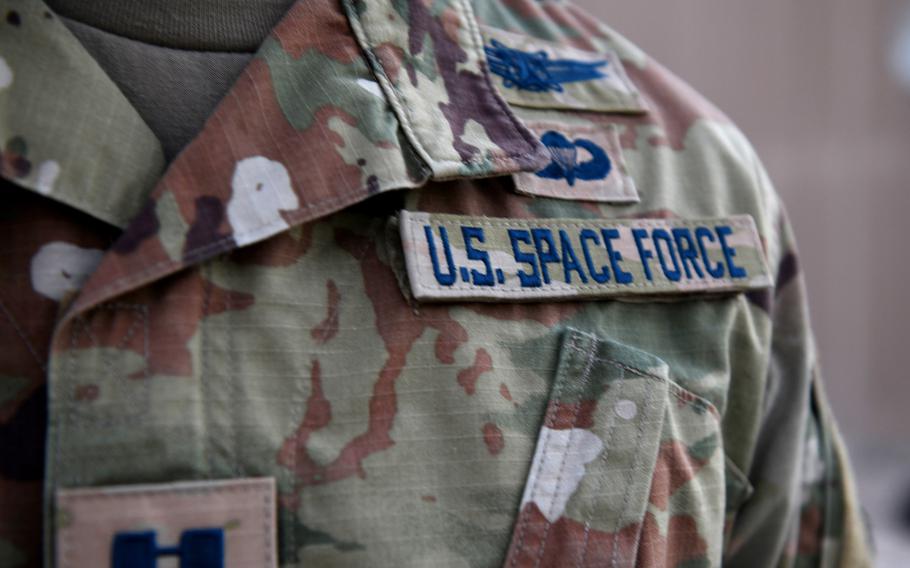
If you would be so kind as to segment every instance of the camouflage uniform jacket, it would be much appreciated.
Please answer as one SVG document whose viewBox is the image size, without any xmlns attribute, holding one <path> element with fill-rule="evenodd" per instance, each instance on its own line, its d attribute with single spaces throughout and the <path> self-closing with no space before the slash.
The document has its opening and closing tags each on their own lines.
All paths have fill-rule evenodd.
<svg viewBox="0 0 910 568">
<path fill-rule="evenodd" d="M 863 566 L 870 562 L 847 459 L 821 389 L 796 250 L 781 203 L 746 139 L 722 114 L 624 38 L 567 2 L 547 1 L 299 0 L 269 35 L 194 141 L 166 165 L 159 142 L 121 93 L 56 16 L 38 0 L 3 0 L 0 40 L 0 133 L 3 198 L 0 228 L 0 566 L 84 566 L 108 559 L 118 538 L 219 542 L 228 566 Z"/>
</svg>

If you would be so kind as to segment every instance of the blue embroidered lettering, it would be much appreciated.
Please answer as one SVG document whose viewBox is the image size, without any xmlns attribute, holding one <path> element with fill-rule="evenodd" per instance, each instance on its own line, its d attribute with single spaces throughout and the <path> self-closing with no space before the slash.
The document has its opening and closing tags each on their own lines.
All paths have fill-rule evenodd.
<svg viewBox="0 0 910 568">
<path fill-rule="evenodd" d="M 447 286 L 452 286 L 456 279 L 456 268 L 454 264 L 446 228 L 441 226 L 439 228 L 440 238 L 442 242 L 445 256 L 449 270 L 448 273 L 442 273 L 440 268 L 435 241 L 433 236 L 431 227 L 425 224 L 424 231 L 427 242 L 435 278 L 440 285 Z"/>
<path fill-rule="evenodd" d="M 607 251 L 609 261 L 615 277 L 616 282 L 620 284 L 627 284 L 633 282 L 633 276 L 621 268 L 620 263 L 622 260 L 622 255 L 618 251 L 614 251 L 612 244 L 612 240 L 621 238 L 618 229 L 602 229 L 601 231 L 604 241 L 604 245 Z"/>
<path fill-rule="evenodd" d="M 471 241 L 474 239 L 481 243 L 485 243 L 485 238 L 484 229 L 477 227 L 470 227 L 462 226 L 462 235 L 465 243 L 466 255 L 469 260 L 481 261 L 487 270 L 484 274 L 472 268 L 470 274 L 474 285 L 483 286 L 494 286 L 495 284 L 493 269 L 490 262 L 489 253 L 474 248 Z"/>
<path fill-rule="evenodd" d="M 517 274 L 522 287 L 540 287 L 542 285 L 537 265 L 537 260 L 535 255 L 520 250 L 518 243 L 531 244 L 532 240 L 529 231 L 522 229 L 508 229 L 507 233 L 509 237 L 514 257 L 517 262 L 521 263 L 530 264 L 532 271 L 530 275 L 522 270 L 518 270 Z"/>
<path fill-rule="evenodd" d="M 669 233 L 664 229 L 653 229 L 651 236 L 664 275 L 671 281 L 679 281 L 681 277 L 681 272 L 679 268 L 679 262 Z M 672 260 L 673 266 L 672 270 L 667 264 L 666 257 L 661 246 L 663 242 L 667 250 L 667 255 Z"/>
<path fill-rule="evenodd" d="M 649 281 L 653 281 L 653 276 L 647 259 L 653 259 L 653 253 L 647 249 L 642 241 L 648 237 L 647 231 L 644 229 L 637 229 L 632 229 L 632 233 L 639 255 L 646 279 Z"/>
<path fill-rule="evenodd" d="M 698 263 L 698 252 L 693 238 L 689 228 L 682 227 L 671 229 L 687 279 L 692 279 L 692 271 L 690 271 L 690 265 L 698 278 L 704 278 L 704 274 Z M 705 262 L 707 265 L 707 258 Z"/>
<path fill-rule="evenodd" d="M 601 271 L 598 271 L 594 265 L 587 242 L 591 241 L 596 245 L 600 245 L 600 240 L 596 232 L 590 229 L 583 229 L 580 233 L 580 241 L 584 257 L 590 274 L 594 281 L 601 284 L 609 281 L 609 273 L 606 266 L 602 266 Z"/>
<path fill-rule="evenodd" d="M 729 226 L 721 225 L 716 228 L 717 233 L 730 275 L 734 278 L 743 278 L 747 276 L 746 270 L 734 264 L 733 258 L 736 254 L 735 248 L 729 246 L 725 238 L 733 233 L 732 229 Z"/>
<path fill-rule="evenodd" d="M 583 271 L 576 254 L 572 246 L 568 235 L 565 230 L 560 229 L 559 231 L 562 254 L 562 258 L 565 283 L 571 284 L 572 280 L 571 271 L 577 272 L 582 283 L 588 284 L 588 279 Z"/>
<path fill-rule="evenodd" d="M 537 254 L 544 283 L 549 284 L 551 281 L 547 263 L 560 263 L 560 258 L 556 251 L 556 246 L 552 232 L 549 228 L 534 228 L 531 231 L 535 248 Z M 544 244 L 546 244 L 546 250 L 544 250 Z"/>
<path fill-rule="evenodd" d="M 698 242 L 699 249 L 707 271 L 712 278 L 722 278 L 724 275 L 724 267 L 722 263 L 718 263 L 712 266 L 705 241 L 706 240 L 712 243 L 716 242 L 713 232 L 706 227 L 700 226 L 695 229 L 695 235 Z"/>
<path fill-rule="evenodd" d="M 550 179 L 566 179 L 569 186 L 574 186 L 576 179 L 585 180 L 602 180 L 608 176 L 612 168 L 612 164 L 606 151 L 591 140 L 581 138 L 571 141 L 561 133 L 554 131 L 547 131 L 541 136 L 541 141 L 547 148 L 551 156 L 550 164 L 535 174 L 540 177 Z M 591 159 L 580 163 L 578 161 L 578 148 L 582 148 L 591 154 Z"/>
</svg>

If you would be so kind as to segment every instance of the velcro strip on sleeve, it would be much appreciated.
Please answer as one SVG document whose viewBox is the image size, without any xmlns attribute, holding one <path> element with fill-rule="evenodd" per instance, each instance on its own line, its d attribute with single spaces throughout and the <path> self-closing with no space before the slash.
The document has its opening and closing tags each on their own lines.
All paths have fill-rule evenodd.
<svg viewBox="0 0 910 568">
<path fill-rule="evenodd" d="M 617 297 L 741 291 L 769 287 L 772 283 L 755 223 L 749 215 L 704 219 L 583 220 L 579 219 L 509 219 L 436 214 L 401 211 L 400 230 L 411 294 L 419 301 L 524 301 L 590 299 Z"/>
</svg>

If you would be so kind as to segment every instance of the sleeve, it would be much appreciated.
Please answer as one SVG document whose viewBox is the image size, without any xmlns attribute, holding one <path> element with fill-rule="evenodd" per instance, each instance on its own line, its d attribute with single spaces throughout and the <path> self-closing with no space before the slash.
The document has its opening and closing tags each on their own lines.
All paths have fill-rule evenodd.
<svg viewBox="0 0 910 568">
<path fill-rule="evenodd" d="M 776 283 L 768 305 L 771 322 L 771 336 L 762 414 L 748 475 L 754 491 L 729 523 L 725 565 L 749 567 L 860 567 L 873 565 L 867 530 L 857 498 L 847 454 L 824 394 L 808 312 L 804 279 L 801 275 L 792 230 L 781 207 L 777 207 L 777 242 L 770 246 L 772 265 L 776 264 Z"/>
</svg>

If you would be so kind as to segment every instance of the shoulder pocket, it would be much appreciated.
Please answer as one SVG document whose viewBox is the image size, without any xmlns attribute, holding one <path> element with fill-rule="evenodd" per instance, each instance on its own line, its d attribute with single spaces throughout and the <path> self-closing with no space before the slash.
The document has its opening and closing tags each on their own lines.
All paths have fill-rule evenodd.
<svg viewBox="0 0 910 568">
<path fill-rule="evenodd" d="M 718 412 L 713 405 L 673 382 L 667 364 L 647 352 L 570 329 L 566 337 L 513 533 L 506 566 L 673 566 L 688 562 L 711 566 L 719 563 L 724 515 L 725 469 Z"/>
</svg>

